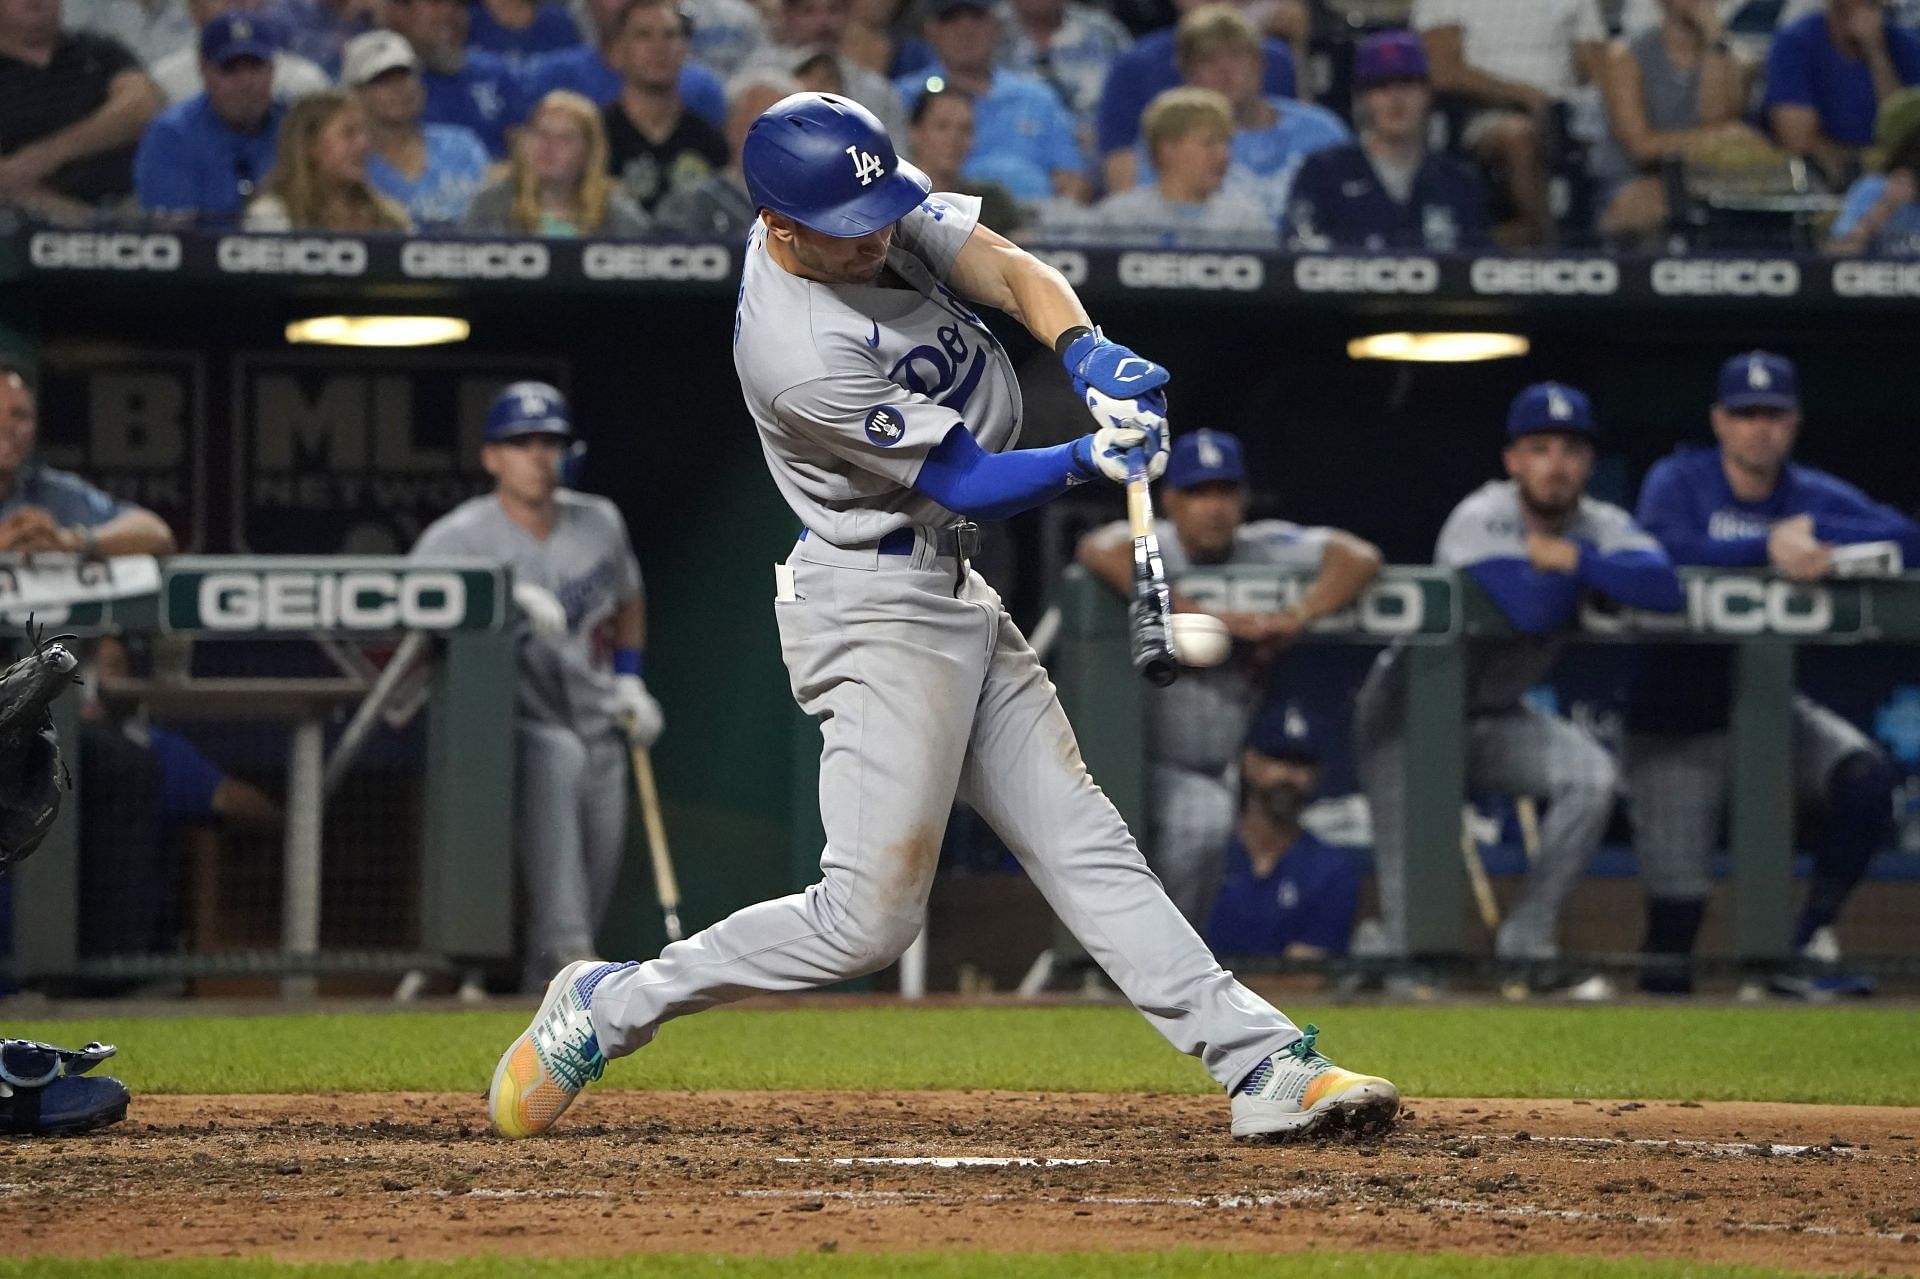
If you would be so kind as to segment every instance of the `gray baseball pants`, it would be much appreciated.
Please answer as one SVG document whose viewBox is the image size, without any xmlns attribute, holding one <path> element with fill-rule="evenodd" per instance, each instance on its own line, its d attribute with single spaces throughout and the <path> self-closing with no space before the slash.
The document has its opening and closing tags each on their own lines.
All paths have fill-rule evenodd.
<svg viewBox="0 0 1920 1279">
<path fill-rule="evenodd" d="M 1204 931 L 1223 877 L 1225 844 L 1233 832 L 1236 816 L 1236 770 L 1212 773 L 1165 763 L 1155 763 L 1151 769 L 1153 838 L 1150 844 L 1149 864 L 1161 880 L 1170 899 L 1196 930 Z"/>
<path fill-rule="evenodd" d="M 1602 836 L 1613 802 L 1619 770 L 1610 754 L 1588 734 L 1566 720 L 1524 704 L 1503 712 L 1470 717 L 1466 733 L 1466 775 L 1469 790 L 1533 797 L 1546 803 L 1539 853 L 1521 896 L 1509 911 L 1496 936 L 1496 953 L 1504 959 L 1547 960 L 1558 955 L 1557 931 L 1560 912 Z M 1404 702 L 1397 679 L 1381 677 L 1378 665 L 1360 691 L 1355 724 L 1356 752 L 1373 824 L 1377 888 L 1389 954 L 1407 955 L 1406 834 L 1404 803 Z"/>
<path fill-rule="evenodd" d="M 1117 812 L 1091 778 L 1047 674 L 991 587 L 921 536 L 911 557 L 803 540 L 789 559 L 794 588 L 774 605 L 794 697 L 823 730 L 819 805 L 827 836 L 819 881 L 800 893 L 746 907 L 688 940 L 671 944 L 653 961 L 611 974 L 596 988 L 591 1011 L 602 1049 L 611 1058 L 637 1050 L 668 1020 L 750 994 L 810 988 L 870 973 L 890 964 L 919 935 L 952 801 L 962 797 L 1002 836 L 1057 914 L 1158 1032 L 1227 1087 L 1244 1078 L 1265 1055 L 1298 1038 L 1293 1023 L 1226 973 L 1162 891 Z"/>
<path fill-rule="evenodd" d="M 566 728 L 523 719 L 518 727 L 517 838 L 521 852 L 525 909 L 524 987 L 537 991 L 566 962 L 595 954 L 595 935 L 609 908 L 624 856 L 629 766 L 625 742 L 615 733 L 587 739 Z"/>
</svg>

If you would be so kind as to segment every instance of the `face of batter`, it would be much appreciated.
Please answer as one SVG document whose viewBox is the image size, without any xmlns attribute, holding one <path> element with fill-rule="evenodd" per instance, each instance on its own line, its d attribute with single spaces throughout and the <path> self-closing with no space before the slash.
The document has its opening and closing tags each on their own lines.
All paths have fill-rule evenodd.
<svg viewBox="0 0 1920 1279">
<path fill-rule="evenodd" d="M 1595 451 L 1591 441 L 1581 436 L 1557 432 L 1542 432 L 1523 436 L 1509 445 L 1504 454 L 1507 473 L 1516 483 L 1522 503 L 1536 515 L 1550 520 L 1564 517 L 1574 509 L 1591 476 Z"/>
<path fill-rule="evenodd" d="M 534 434 L 516 437 L 485 445 L 482 451 L 483 466 L 496 481 L 496 492 L 507 500 L 531 506 L 540 506 L 550 501 L 559 484 L 559 465 L 566 442 L 555 435 Z"/>
<path fill-rule="evenodd" d="M 1792 410 L 1768 408 L 1730 410 L 1716 406 L 1712 411 L 1714 432 L 1722 447 L 1723 456 L 1732 467 L 1759 480 L 1769 481 L 1778 474 L 1793 446 L 1800 422 L 1800 415 Z"/>
<path fill-rule="evenodd" d="M 1173 523 L 1182 545 L 1192 560 L 1203 561 L 1221 558 L 1231 551 L 1235 531 L 1244 520 L 1247 494 L 1243 486 L 1225 481 L 1215 481 L 1178 489 L 1168 488 L 1163 495 L 1163 503 L 1168 517 Z"/>
<path fill-rule="evenodd" d="M 868 285 L 876 283 L 884 269 L 893 231 L 893 225 L 860 237 L 838 238 L 817 233 L 779 214 L 764 210 L 761 215 L 768 228 L 767 245 L 776 262 L 791 274 L 822 283 Z"/>
</svg>

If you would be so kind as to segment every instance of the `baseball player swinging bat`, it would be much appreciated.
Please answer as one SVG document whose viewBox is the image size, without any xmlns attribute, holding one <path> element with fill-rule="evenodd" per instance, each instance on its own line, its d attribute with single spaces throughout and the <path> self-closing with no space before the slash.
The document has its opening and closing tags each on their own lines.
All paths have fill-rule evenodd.
<svg viewBox="0 0 1920 1279">
<path fill-rule="evenodd" d="M 1140 674 L 1156 687 L 1169 686 L 1178 677 L 1179 665 L 1173 646 L 1171 591 L 1167 585 L 1155 529 L 1145 453 L 1136 449 L 1130 456 L 1129 477 L 1126 484 L 1128 515 L 1134 542 L 1133 597 L 1130 613 L 1133 665 Z"/>
<path fill-rule="evenodd" d="M 641 744 L 629 725 L 628 738 L 631 764 L 640 801 L 657 895 L 661 905 L 666 935 L 669 941 L 680 941 L 684 935 L 678 911 L 680 896 L 662 819 L 659 800 L 648 748 Z"/>
</svg>

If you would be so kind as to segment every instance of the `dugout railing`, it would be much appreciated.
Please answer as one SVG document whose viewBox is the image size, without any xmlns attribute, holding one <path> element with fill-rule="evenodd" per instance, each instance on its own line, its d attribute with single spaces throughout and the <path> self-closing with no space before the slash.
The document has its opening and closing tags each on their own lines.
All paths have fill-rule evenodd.
<svg viewBox="0 0 1920 1279">
<path fill-rule="evenodd" d="M 1920 575 L 1798 584 L 1762 571 L 1684 570 L 1688 607 L 1682 615 L 1584 610 L 1578 640 L 1597 644 L 1712 643 L 1733 648 L 1728 829 L 1733 959 L 1760 967 L 1790 954 L 1794 823 L 1790 746 L 1796 647 L 1920 642 Z M 1409 947 L 1417 957 L 1459 962 L 1469 954 L 1469 877 L 1461 853 L 1461 814 L 1465 798 L 1465 661 L 1467 640 L 1513 633 L 1491 601 L 1471 579 L 1434 567 L 1387 567 L 1353 608 L 1315 624 L 1301 642 L 1375 645 L 1405 640 L 1409 668 L 1406 747 L 1407 900 L 1422 904 L 1409 918 Z M 1090 769 L 1136 832 L 1151 831 L 1144 686 L 1130 667 L 1127 617 L 1119 597 L 1075 566 L 1065 573 L 1057 595 L 1062 621 L 1050 668 Z M 1256 566 L 1230 566 L 1189 573 L 1173 584 L 1196 601 L 1242 610 L 1274 609 L 1296 596 L 1306 581 Z"/>
<path fill-rule="evenodd" d="M 132 556 L 83 567 L 55 559 L 0 567 L 0 619 L 15 651 L 27 641 L 28 616 L 35 632 L 78 634 L 83 653 L 97 636 L 146 635 L 175 655 L 214 645 L 265 652 L 269 660 L 252 665 L 291 673 L 204 674 L 205 662 L 158 661 L 150 672 L 98 680 L 87 696 L 105 707 L 184 729 L 220 722 L 272 725 L 264 737 L 284 751 L 283 761 L 249 759 L 253 772 L 281 772 L 285 819 L 278 871 L 279 901 L 248 906 L 272 917 L 279 944 L 200 952 L 177 949 L 89 953 L 82 947 L 80 824 L 97 815 L 78 742 L 84 697 L 75 694 L 56 703 L 72 788 L 46 844 L 11 876 L 11 972 L 16 981 L 126 984 L 206 977 L 277 977 L 283 994 L 311 994 L 319 977 L 340 974 L 394 976 L 508 959 L 514 954 L 512 827 L 514 662 L 508 571 L 487 562 L 376 557 L 177 556 L 161 561 Z M 329 802 L 370 742 L 409 718 L 399 705 L 410 697 L 426 728 L 421 752 L 386 763 L 417 822 L 418 844 L 404 849 L 395 872 L 412 918 L 399 945 L 323 947 L 323 883 L 338 842 L 328 837 Z M 306 661 L 272 661 L 299 647 Z M 396 846 L 411 843 L 404 832 L 389 832 Z"/>
</svg>

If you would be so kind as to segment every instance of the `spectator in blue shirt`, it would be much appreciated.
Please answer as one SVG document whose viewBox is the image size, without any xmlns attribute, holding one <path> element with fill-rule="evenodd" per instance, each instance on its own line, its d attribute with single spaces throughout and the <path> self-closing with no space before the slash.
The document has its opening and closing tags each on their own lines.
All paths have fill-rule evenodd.
<svg viewBox="0 0 1920 1279">
<path fill-rule="evenodd" d="M 1807 15 L 1777 31 L 1767 60 L 1765 101 L 1770 126 L 1782 147 L 1811 159 L 1834 185 L 1847 182 L 1857 170 L 1860 150 L 1872 139 L 1878 104 L 1906 85 L 1920 84 L 1920 35 L 1892 24 L 1882 0 L 1830 0 L 1826 12 Z"/>
<path fill-rule="evenodd" d="M 1212 950 L 1225 955 L 1277 955 L 1296 960 L 1320 959 L 1347 953 L 1362 877 L 1361 861 L 1353 852 L 1329 846 L 1301 826 L 1301 816 L 1318 789 L 1322 752 L 1304 716 L 1291 704 L 1273 703 L 1252 726 L 1240 758 L 1240 810 L 1236 828 L 1225 849 L 1221 880 L 1205 933 Z"/>
<path fill-rule="evenodd" d="M 1141 133 L 1141 121 L 1146 107 L 1161 91 L 1182 84 L 1183 77 L 1176 61 L 1176 26 L 1168 26 L 1141 36 L 1130 49 L 1116 56 L 1108 73 L 1097 112 L 1096 141 L 1108 193 L 1122 191 L 1138 184 L 1136 147 Z M 1270 37 L 1262 39 L 1262 89 L 1268 97 L 1295 97 L 1296 76 L 1293 55 L 1285 42 Z M 1175 7 L 1183 16 L 1202 6 L 1205 0 L 1175 0 Z"/>
<path fill-rule="evenodd" d="M 621 30 L 624 11 L 635 0 L 587 0 L 596 43 L 584 44 L 535 57 L 524 71 L 525 102 L 538 102 L 554 89 L 569 89 L 604 109 L 620 95 L 624 80 L 613 64 L 612 47 Z M 686 109 L 717 128 L 725 127 L 726 97 L 721 79 L 705 66 L 689 60 L 680 71 L 679 96 Z"/>
<path fill-rule="evenodd" d="M 469 40 L 472 47 L 496 55 L 518 71 L 536 55 L 575 47 L 582 43 L 582 36 L 566 5 L 545 0 L 480 0 L 472 5 Z"/>
<path fill-rule="evenodd" d="M 1111 65 L 1117 56 L 1132 45 L 1132 37 L 1118 19 L 1099 7 L 1074 0 L 998 0 L 997 11 L 1003 29 L 995 60 L 1003 68 L 1035 76 L 1052 88 L 1084 128 L 1090 130 Z"/>
<path fill-rule="evenodd" d="M 1035 201 L 1057 195 L 1083 205 L 1092 194 L 1070 113 L 1052 90 L 1036 78 L 993 67 L 994 51 L 999 38 L 999 24 L 984 0 L 933 0 L 924 33 L 936 55 L 936 62 L 924 71 L 897 81 L 894 87 L 909 110 L 930 87 L 955 87 L 974 99 L 975 145 L 963 171 L 973 181 L 997 182 L 1021 200 Z"/>
<path fill-rule="evenodd" d="M 1449 252 L 1490 246 L 1491 222 L 1485 189 L 1475 169 L 1426 149 L 1426 132 L 1432 100 L 1425 47 L 1410 31 L 1390 31 L 1368 37 L 1357 49 L 1354 70 L 1355 115 L 1361 126 L 1359 143 L 1320 151 L 1305 158 L 1293 182 L 1287 210 L 1286 237 L 1290 247 L 1308 252 L 1344 246 L 1375 252 L 1403 249 Z"/>
<path fill-rule="evenodd" d="M 417 226 L 458 223 L 488 174 L 489 157 L 478 136 L 464 126 L 422 123 L 426 95 L 418 72 L 419 62 L 405 38 L 390 30 L 369 32 L 349 42 L 343 58 L 343 83 L 352 90 L 365 112 L 372 146 L 366 161 L 366 177 L 375 190 L 402 206 Z"/>
<path fill-rule="evenodd" d="M 1908 88 L 1890 97 L 1882 104 L 1876 129 L 1877 172 L 1861 177 L 1847 193 L 1845 204 L 1833 227 L 1829 251 L 1844 254 L 1872 253 L 1893 256 L 1920 256 L 1920 88 Z"/>
<path fill-rule="evenodd" d="M 469 48 L 469 0 L 386 0 L 384 25 L 407 39 L 421 64 L 420 77 L 427 97 L 422 119 L 428 123 L 464 126 L 476 133 L 496 161 L 507 156 L 507 129 L 520 125 L 525 115 L 519 77 L 503 59 L 484 50 Z"/>
<path fill-rule="evenodd" d="M 111 496 L 77 475 L 32 461 L 37 437 L 37 397 L 21 368 L 0 361 L 0 551 L 26 553 L 58 551 L 93 556 L 172 554 L 176 546 L 172 530 L 153 512 Z"/>
<path fill-rule="evenodd" d="M 273 164 L 279 126 L 286 108 L 274 100 L 272 88 L 277 41 L 263 19 L 244 11 L 230 11 L 213 18 L 202 30 L 199 42 L 204 92 L 162 111 L 144 133 L 135 158 L 135 192 L 142 209 L 172 218 L 209 223 L 234 223 Z"/>
</svg>

